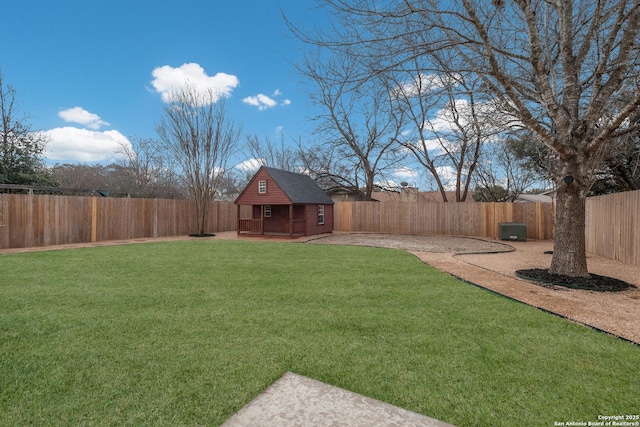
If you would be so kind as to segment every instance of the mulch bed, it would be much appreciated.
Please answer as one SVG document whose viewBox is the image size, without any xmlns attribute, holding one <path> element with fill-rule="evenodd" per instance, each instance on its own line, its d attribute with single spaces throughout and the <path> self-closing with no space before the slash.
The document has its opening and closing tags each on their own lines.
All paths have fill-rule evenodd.
<svg viewBox="0 0 640 427">
<path fill-rule="evenodd" d="M 617 292 L 635 288 L 635 286 L 627 282 L 613 278 L 594 274 L 590 274 L 589 278 L 574 277 L 552 274 L 546 269 L 528 269 L 524 270 L 517 270 L 516 275 L 524 279 L 536 282 L 540 282 L 544 285 L 550 285 L 561 286 L 570 288 L 602 292 Z"/>
</svg>

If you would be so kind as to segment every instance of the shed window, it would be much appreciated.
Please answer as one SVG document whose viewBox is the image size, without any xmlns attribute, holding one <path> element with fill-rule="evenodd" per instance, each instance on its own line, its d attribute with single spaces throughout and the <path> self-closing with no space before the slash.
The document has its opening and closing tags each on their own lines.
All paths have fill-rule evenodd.
<svg viewBox="0 0 640 427">
<path fill-rule="evenodd" d="M 271 217 L 271 205 L 265 205 L 264 208 L 264 216 L 267 217 Z"/>
<path fill-rule="evenodd" d="M 265 180 L 260 180 L 258 184 L 258 190 L 259 194 L 265 194 L 267 191 L 267 181 Z"/>
<path fill-rule="evenodd" d="M 325 218 L 324 205 L 318 205 L 318 224 L 320 225 L 324 224 Z"/>
</svg>

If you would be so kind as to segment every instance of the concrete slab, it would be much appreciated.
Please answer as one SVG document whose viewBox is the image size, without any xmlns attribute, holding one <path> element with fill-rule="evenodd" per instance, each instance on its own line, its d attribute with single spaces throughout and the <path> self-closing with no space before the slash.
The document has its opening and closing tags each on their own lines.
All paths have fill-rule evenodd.
<svg viewBox="0 0 640 427">
<path fill-rule="evenodd" d="M 450 424 L 336 387 L 288 371 L 279 379 L 221 426 L 226 427 L 291 427 L 295 426 L 316 427 L 344 426 L 353 427 L 455 427 Z"/>
</svg>

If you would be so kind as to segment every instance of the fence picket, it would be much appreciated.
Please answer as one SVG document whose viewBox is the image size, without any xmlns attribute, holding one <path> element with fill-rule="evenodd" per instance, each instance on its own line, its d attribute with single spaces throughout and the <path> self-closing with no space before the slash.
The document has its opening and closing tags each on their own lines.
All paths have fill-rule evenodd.
<svg viewBox="0 0 640 427">
<path fill-rule="evenodd" d="M 51 195 L 0 194 L 0 248 L 14 248 L 135 238 L 186 235 L 194 232 L 193 207 L 189 200 L 80 197 Z M 441 234 L 499 238 L 499 222 L 521 222 L 527 224 L 528 238 L 541 240 L 553 238 L 554 205 L 538 203 L 418 203 L 398 202 L 337 202 L 334 206 L 334 230 L 346 232 L 372 232 L 406 234 Z M 589 252 L 640 267 L 640 190 L 589 198 L 587 202 L 586 233 L 586 247 Z M 214 201 L 209 210 L 209 227 L 212 232 L 236 231 L 238 210 L 232 202 Z"/>
<path fill-rule="evenodd" d="M 588 252 L 605 257 L 617 260 L 626 264 L 640 266 L 640 190 L 593 197 L 587 199 L 586 236 L 586 248 Z"/>
</svg>

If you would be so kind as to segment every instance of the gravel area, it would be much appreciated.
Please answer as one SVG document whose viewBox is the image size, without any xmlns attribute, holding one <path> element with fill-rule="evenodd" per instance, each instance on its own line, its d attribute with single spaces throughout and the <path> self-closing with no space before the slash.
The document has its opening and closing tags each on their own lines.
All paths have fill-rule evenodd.
<svg viewBox="0 0 640 427">
<path fill-rule="evenodd" d="M 515 250 L 512 246 L 498 242 L 466 237 L 428 235 L 402 235 L 359 233 L 352 233 L 348 234 L 333 234 L 309 240 L 308 243 L 368 246 L 386 248 L 392 248 L 413 251 L 440 253 L 466 254 L 511 252 Z"/>
</svg>

